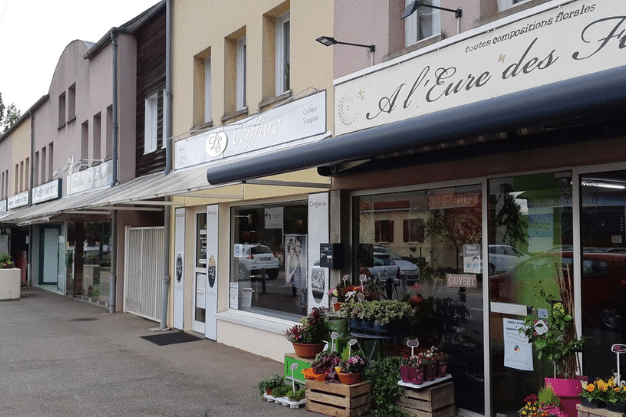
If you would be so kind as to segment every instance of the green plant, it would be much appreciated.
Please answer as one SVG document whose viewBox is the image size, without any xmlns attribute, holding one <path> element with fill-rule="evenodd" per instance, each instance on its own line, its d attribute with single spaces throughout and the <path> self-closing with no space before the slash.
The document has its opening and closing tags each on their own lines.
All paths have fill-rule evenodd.
<svg viewBox="0 0 626 417">
<path fill-rule="evenodd" d="M 287 385 L 283 385 L 273 389 L 272 394 L 273 397 L 283 397 L 288 396 L 289 393 L 292 392 L 292 387 Z"/>
<path fill-rule="evenodd" d="M 552 387 L 548 385 L 549 386 L 542 386 L 538 392 L 538 399 L 541 404 L 546 405 L 560 406 L 560 399 L 555 393 Z"/>
<path fill-rule="evenodd" d="M 313 308 L 311 312 L 308 315 L 301 318 L 300 323 L 293 326 L 284 332 L 286 339 L 293 343 L 321 343 L 328 337 L 328 326 L 325 318 L 325 314 L 323 310 L 318 308 Z"/>
<path fill-rule="evenodd" d="M 293 390 L 289 391 L 288 395 L 287 395 L 289 399 L 293 401 L 297 401 L 301 400 L 305 398 L 306 389 L 304 387 L 299 389 L 294 392 Z"/>
<path fill-rule="evenodd" d="M 336 379 L 336 374 L 335 367 L 339 366 L 342 361 L 341 357 L 339 353 L 326 350 L 321 352 L 317 354 L 311 366 L 315 374 L 327 374 L 327 379 Z"/>
<path fill-rule="evenodd" d="M 376 417 L 399 417 L 407 414 L 398 406 L 394 403 L 404 394 L 404 388 L 398 384 L 400 378 L 399 366 L 400 358 L 395 356 L 391 356 L 376 362 L 375 367 L 365 371 L 365 379 L 371 381 L 372 389 L 372 397 L 373 415 Z"/>
<path fill-rule="evenodd" d="M 11 261 L 11 256 L 7 253 L 0 253 L 0 269 L 4 269 L 13 268 L 14 264 L 12 260 Z"/>
<path fill-rule="evenodd" d="M 275 374 L 270 377 L 260 380 L 257 384 L 257 388 L 261 396 L 267 391 L 283 386 L 285 383 L 285 377 Z"/>
</svg>

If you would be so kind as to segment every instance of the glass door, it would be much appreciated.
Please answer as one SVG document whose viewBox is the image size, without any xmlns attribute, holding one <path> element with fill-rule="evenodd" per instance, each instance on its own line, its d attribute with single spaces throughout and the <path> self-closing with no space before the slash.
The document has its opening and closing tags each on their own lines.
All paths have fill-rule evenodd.
<svg viewBox="0 0 626 417">
<path fill-rule="evenodd" d="M 193 313 L 192 330 L 205 334 L 205 325 L 206 309 L 205 311 L 206 298 L 205 294 L 207 278 L 207 217 L 206 208 L 202 206 L 202 212 L 196 212 L 195 243 L 194 282 Z"/>
<path fill-rule="evenodd" d="M 488 259 L 490 315 L 490 339 L 492 416 L 516 416 L 526 395 L 537 392 L 545 377 L 553 377 L 553 367 L 545 361 L 538 361 L 531 347 L 518 331 L 527 315 L 535 315 L 539 318 L 547 314 L 547 299 L 561 300 L 556 279 L 562 277 L 573 279 L 572 260 L 573 230 L 571 172 L 553 172 L 488 180 Z"/>
</svg>

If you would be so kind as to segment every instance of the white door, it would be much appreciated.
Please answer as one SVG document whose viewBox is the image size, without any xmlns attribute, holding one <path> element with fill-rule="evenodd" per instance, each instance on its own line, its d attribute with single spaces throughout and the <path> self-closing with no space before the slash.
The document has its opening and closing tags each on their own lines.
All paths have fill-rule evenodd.
<svg viewBox="0 0 626 417">
<path fill-rule="evenodd" d="M 206 301 L 207 265 L 207 216 L 206 209 L 203 207 L 200 211 L 196 211 L 195 216 L 195 253 L 193 286 L 194 291 L 192 317 L 192 330 L 203 334 L 205 333 L 206 309 Z"/>
<path fill-rule="evenodd" d="M 174 291 L 174 328 L 182 330 L 184 325 L 184 267 L 185 221 L 185 208 L 177 208 L 175 211 L 175 264 Z"/>
<path fill-rule="evenodd" d="M 218 271 L 217 267 L 218 263 L 218 250 L 219 246 L 218 233 L 218 205 L 211 205 L 207 207 L 207 233 L 206 238 L 208 263 L 206 289 L 206 337 L 212 340 L 216 340 L 216 321 L 217 307 Z"/>
<path fill-rule="evenodd" d="M 57 225 L 50 227 L 42 227 L 41 242 L 41 253 L 42 259 L 40 273 L 41 280 L 40 283 L 46 285 L 58 285 L 59 265 L 59 251 L 58 253 L 59 243 L 60 229 Z"/>
</svg>

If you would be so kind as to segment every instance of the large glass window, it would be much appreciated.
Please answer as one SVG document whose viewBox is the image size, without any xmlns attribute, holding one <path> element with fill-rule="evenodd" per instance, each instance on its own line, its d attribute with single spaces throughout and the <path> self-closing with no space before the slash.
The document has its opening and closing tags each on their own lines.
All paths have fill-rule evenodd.
<svg viewBox="0 0 626 417">
<path fill-rule="evenodd" d="M 280 204 L 238 207 L 232 209 L 232 225 L 231 240 L 233 244 L 231 255 L 231 298 L 230 307 L 288 319 L 296 320 L 307 313 L 307 278 L 308 262 L 307 258 L 308 212 L 306 202 L 290 202 Z M 238 292 L 235 300 L 234 290 Z"/>
<path fill-rule="evenodd" d="M 567 279 L 573 284 L 572 253 L 572 210 L 571 175 L 568 171 L 494 179 L 488 182 L 488 212 L 488 270 L 489 274 L 492 399 L 493 414 L 514 414 L 523 404 L 519 401 L 529 394 L 537 393 L 545 377 L 553 377 L 553 366 L 544 360 L 538 360 L 530 345 L 520 338 L 518 330 L 528 314 L 547 316 L 548 300 L 561 300 L 558 284 L 558 279 Z"/>
<path fill-rule="evenodd" d="M 418 306 L 419 325 L 410 331 L 420 340 L 420 347 L 436 346 L 449 355 L 449 369 L 455 380 L 455 404 L 460 408 L 484 414 L 483 317 L 481 261 L 482 215 L 481 186 L 458 187 L 355 197 L 354 203 L 356 266 L 354 276 L 366 275 L 369 286 L 376 284 L 381 298 L 404 299 L 409 295 Z M 353 278 L 353 284 L 359 284 L 358 279 Z"/>
<path fill-rule="evenodd" d="M 612 171 L 581 175 L 581 207 L 582 287 L 581 291 L 582 305 L 582 320 L 583 334 L 590 337 L 585 345 L 583 360 L 583 374 L 592 378 L 597 377 L 605 379 L 614 373 L 616 364 L 614 356 L 610 351 L 612 344 L 626 344 L 626 328 L 625 324 L 626 302 L 626 237 L 625 232 L 626 210 L 626 171 Z M 621 375 L 626 375 L 626 362 L 621 360 Z"/>
</svg>

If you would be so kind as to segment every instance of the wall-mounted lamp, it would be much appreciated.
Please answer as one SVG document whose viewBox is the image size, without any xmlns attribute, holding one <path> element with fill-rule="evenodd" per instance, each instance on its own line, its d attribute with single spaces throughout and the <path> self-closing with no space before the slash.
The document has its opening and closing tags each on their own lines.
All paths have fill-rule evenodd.
<svg viewBox="0 0 626 417">
<path fill-rule="evenodd" d="M 318 38 L 317 37 L 316 41 L 326 46 L 330 46 L 336 44 L 348 45 L 352 46 L 356 46 L 360 47 L 369 48 L 370 52 L 375 52 L 375 45 L 368 45 L 352 43 L 338 41 L 332 37 L 326 36 L 322 36 Z"/>
<path fill-rule="evenodd" d="M 422 6 L 435 9 L 447 11 L 455 13 L 456 18 L 462 18 L 462 8 L 453 9 L 445 8 L 428 4 L 418 1 L 413 1 L 407 5 L 403 14 L 402 19 L 406 18 L 416 11 Z"/>
</svg>

